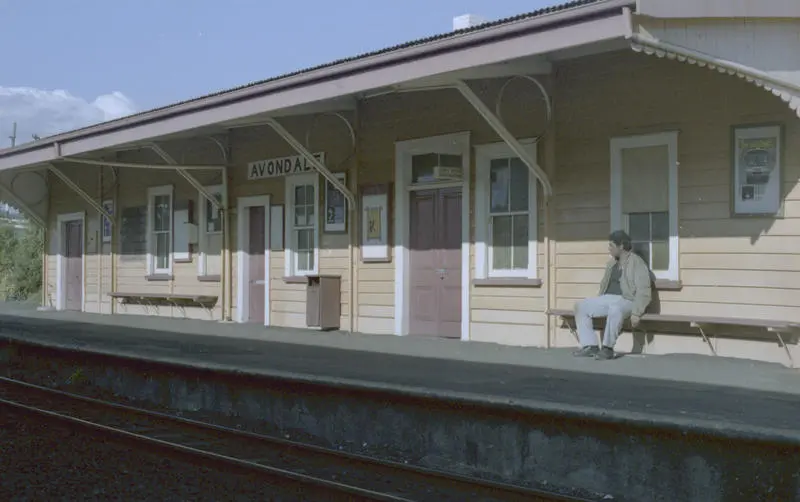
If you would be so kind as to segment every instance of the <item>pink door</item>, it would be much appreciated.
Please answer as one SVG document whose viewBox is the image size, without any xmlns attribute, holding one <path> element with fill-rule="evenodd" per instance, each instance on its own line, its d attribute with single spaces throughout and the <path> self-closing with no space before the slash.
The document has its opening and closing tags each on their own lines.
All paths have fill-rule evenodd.
<svg viewBox="0 0 800 502">
<path fill-rule="evenodd" d="M 265 320 L 265 289 L 267 285 L 266 279 L 265 252 L 266 243 L 265 234 L 265 208 L 261 206 L 249 207 L 249 242 L 248 249 L 249 299 L 248 322 L 264 324 Z"/>
<path fill-rule="evenodd" d="M 83 303 L 83 268 L 82 261 L 83 257 L 82 240 L 82 234 L 83 230 L 81 221 L 70 221 L 65 223 L 65 236 L 64 279 L 65 309 L 81 311 Z"/>
<path fill-rule="evenodd" d="M 410 281 L 409 334 L 459 338 L 461 331 L 461 240 L 461 189 L 447 189 L 414 191 L 410 195 Z"/>
</svg>

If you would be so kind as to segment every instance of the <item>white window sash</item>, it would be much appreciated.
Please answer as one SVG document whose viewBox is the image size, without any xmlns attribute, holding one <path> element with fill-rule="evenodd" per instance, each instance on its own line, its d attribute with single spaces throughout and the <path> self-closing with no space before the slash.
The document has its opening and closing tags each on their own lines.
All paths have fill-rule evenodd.
<svg viewBox="0 0 800 502">
<path fill-rule="evenodd" d="M 678 131 L 670 131 L 661 133 L 614 138 L 610 142 L 611 171 L 610 190 L 611 194 L 610 207 L 611 231 L 628 228 L 627 219 L 622 212 L 622 151 L 626 149 L 641 148 L 657 146 L 666 146 L 668 150 L 668 174 L 669 250 L 669 269 L 664 271 L 653 271 L 655 278 L 669 280 L 679 280 L 679 247 L 678 192 Z"/>
<path fill-rule="evenodd" d="M 146 227 L 147 265 L 148 274 L 153 275 L 161 274 L 172 275 L 173 241 L 174 228 L 173 185 L 164 185 L 166 186 L 151 187 L 147 189 L 148 197 L 147 223 Z M 155 198 L 159 196 L 169 196 L 169 214 L 170 222 L 169 231 L 157 231 L 154 229 L 155 207 Z M 167 268 L 157 268 L 157 258 L 155 254 L 157 243 L 156 234 L 165 233 L 169 235 L 169 251 L 167 255 Z"/>
<path fill-rule="evenodd" d="M 199 201 L 201 202 L 199 210 L 198 227 L 198 275 L 203 276 L 207 275 L 207 266 L 208 240 L 209 236 L 222 234 L 222 230 L 210 232 L 207 229 L 207 207 L 209 202 L 203 194 L 198 192 Z M 223 189 L 222 185 L 205 186 L 206 191 L 212 195 L 222 195 Z M 220 248 L 220 253 L 223 251 Z"/>
<path fill-rule="evenodd" d="M 475 272 L 476 279 L 493 278 L 537 278 L 538 272 L 538 203 L 537 198 L 538 180 L 533 173 L 529 172 L 528 180 L 529 186 L 529 211 L 491 212 L 490 207 L 491 187 L 490 176 L 492 160 L 519 157 L 504 143 L 476 146 L 476 209 Z M 494 249 L 492 245 L 492 217 L 520 215 L 528 214 L 528 267 L 524 269 L 493 269 Z M 535 142 L 529 139 L 519 140 L 534 159 L 537 155 Z"/>
<path fill-rule="evenodd" d="M 289 240 L 285 254 L 285 275 L 290 276 L 316 275 L 319 270 L 319 218 L 319 196 L 319 178 L 316 173 L 290 176 L 286 181 L 286 211 Z M 295 226 L 295 205 L 294 196 L 295 188 L 304 185 L 312 185 L 314 189 L 314 199 L 313 203 L 314 213 L 313 225 L 301 226 Z M 298 270 L 298 230 L 309 229 L 313 230 L 314 248 L 314 254 L 311 270 Z"/>
</svg>

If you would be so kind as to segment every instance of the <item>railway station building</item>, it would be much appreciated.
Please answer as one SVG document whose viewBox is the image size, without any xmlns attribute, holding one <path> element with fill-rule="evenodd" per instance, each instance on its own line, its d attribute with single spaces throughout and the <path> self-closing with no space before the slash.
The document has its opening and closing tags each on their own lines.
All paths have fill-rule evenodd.
<svg viewBox="0 0 800 502">
<path fill-rule="evenodd" d="M 425 336 L 548 348 L 576 346 L 570 314 L 576 301 L 597 294 L 611 230 L 625 229 L 653 272 L 654 299 L 640 327 L 624 332 L 616 349 L 644 354 L 691 353 L 747 358 L 793 365 L 800 360 L 800 11 L 796 2 L 740 2 L 681 0 L 580 0 L 515 17 L 465 28 L 50 137 L 0 151 L 0 190 L 45 231 L 43 308 L 95 313 L 162 316 L 284 327 L 349 330 L 378 335 Z"/>
</svg>

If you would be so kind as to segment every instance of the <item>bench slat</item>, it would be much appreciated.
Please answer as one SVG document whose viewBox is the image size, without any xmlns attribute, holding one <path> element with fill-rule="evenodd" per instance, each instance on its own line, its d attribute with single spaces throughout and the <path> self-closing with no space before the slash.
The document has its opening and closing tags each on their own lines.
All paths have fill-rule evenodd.
<svg viewBox="0 0 800 502">
<path fill-rule="evenodd" d="M 771 328 L 787 328 L 800 326 L 800 323 L 794 323 L 786 321 L 778 321 L 758 319 L 713 317 L 679 315 L 659 314 L 645 313 L 641 318 L 642 321 L 658 322 L 691 323 L 699 324 L 722 325 L 741 326 Z M 552 309 L 547 313 L 550 315 L 564 317 L 574 317 L 574 312 L 562 309 Z"/>
</svg>

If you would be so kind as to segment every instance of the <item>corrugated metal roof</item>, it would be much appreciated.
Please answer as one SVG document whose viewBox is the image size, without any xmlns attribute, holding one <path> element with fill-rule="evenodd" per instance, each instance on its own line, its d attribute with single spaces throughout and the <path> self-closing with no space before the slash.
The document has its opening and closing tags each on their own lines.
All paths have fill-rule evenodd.
<svg viewBox="0 0 800 502">
<path fill-rule="evenodd" d="M 569 2 L 555 5 L 529 12 L 489 22 L 459 30 L 451 31 L 411 41 L 385 48 L 341 59 L 315 66 L 287 73 L 235 87 L 226 89 L 143 111 L 103 123 L 108 124 L 157 111 L 166 110 L 170 108 L 216 96 L 315 71 L 367 58 L 381 55 L 408 48 L 451 38 L 468 33 L 481 31 L 524 20 L 601 2 L 602 0 L 574 0 Z M 93 127 L 100 124 L 92 124 L 92 125 L 67 132 L 76 132 Z M 61 132 L 50 136 L 41 138 L 40 141 L 65 133 Z"/>
</svg>

